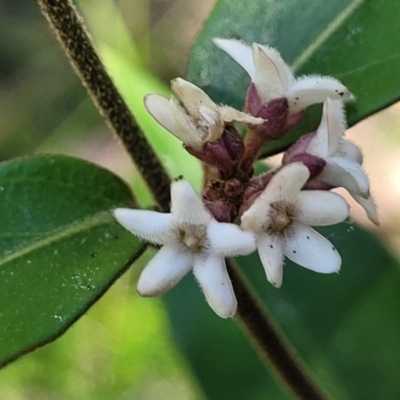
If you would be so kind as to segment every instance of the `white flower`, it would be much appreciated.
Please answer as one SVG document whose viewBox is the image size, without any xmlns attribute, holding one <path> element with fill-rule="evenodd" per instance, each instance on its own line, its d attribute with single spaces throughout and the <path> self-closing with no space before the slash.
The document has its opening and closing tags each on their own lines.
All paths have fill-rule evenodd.
<svg viewBox="0 0 400 400">
<path fill-rule="evenodd" d="M 349 210 L 346 202 L 340 195 L 327 191 L 300 191 L 310 176 L 307 167 L 300 163 L 293 163 L 286 166 L 274 175 L 269 183 L 262 193 L 242 216 L 242 227 L 253 231 L 257 236 L 257 246 L 259 255 L 267 276 L 268 281 L 277 287 L 281 287 L 283 274 L 283 260 L 285 256 L 300 265 L 315 272 L 326 273 L 331 273 L 339 271 L 341 263 L 341 257 L 329 241 L 309 226 L 325 226 L 335 224 L 344 220 L 348 215 Z"/>
<path fill-rule="evenodd" d="M 187 273 L 192 269 L 195 276 L 200 285 L 211 308 L 222 318 L 231 317 L 235 314 L 237 303 L 230 279 L 226 270 L 225 257 L 248 254 L 255 250 L 255 238 L 252 233 L 243 231 L 236 225 L 229 223 L 221 223 L 216 221 L 205 208 L 201 200 L 188 182 L 184 180 L 174 181 L 171 187 L 171 213 L 161 213 L 153 211 L 125 209 L 121 208 L 114 210 L 114 215 L 120 224 L 137 236 L 152 243 L 163 246 L 145 268 L 140 276 L 137 289 L 142 296 L 154 296 L 162 294 L 170 289 Z"/>
<path fill-rule="evenodd" d="M 235 121 L 253 124 L 259 124 L 265 121 L 261 118 L 256 118 L 233 108 L 228 106 L 222 106 L 215 104 L 205 92 L 191 83 L 180 78 L 177 78 L 171 81 L 171 88 L 183 104 L 184 108 L 180 106 L 179 102 L 173 97 L 169 99 L 159 94 L 150 94 L 146 96 L 144 102 L 149 113 L 166 129 L 180 140 L 186 145 L 198 150 L 202 148 L 206 140 L 212 142 L 220 138 L 223 132 L 225 124 Z"/>
<path fill-rule="evenodd" d="M 254 43 L 251 47 L 238 40 L 221 39 L 215 38 L 213 42 L 235 60 L 249 75 L 256 89 L 262 105 L 272 100 L 286 97 L 289 104 L 289 114 L 291 115 L 301 111 L 313 104 L 318 103 L 322 103 L 328 97 L 335 99 L 349 100 L 354 98 L 348 89 L 337 80 L 328 76 L 319 76 L 315 75 L 307 76 L 302 76 L 296 79 L 288 65 L 284 61 L 278 51 L 271 47 Z"/>
<path fill-rule="evenodd" d="M 370 220 L 378 225 L 378 218 L 376 208 L 373 200 L 370 194 L 370 186 L 368 178 L 362 167 L 362 154 L 358 147 L 344 138 L 346 127 L 342 101 L 327 99 L 324 104 L 321 122 L 316 132 L 306 136 L 301 141 L 299 145 L 294 144 L 288 151 L 284 158 L 284 163 L 296 154 L 301 152 L 313 155 L 323 159 L 326 163 L 321 173 L 311 180 L 310 184 L 314 188 L 318 188 L 318 184 L 325 185 L 329 188 L 336 187 L 344 187 L 351 195 L 365 210 Z"/>
</svg>

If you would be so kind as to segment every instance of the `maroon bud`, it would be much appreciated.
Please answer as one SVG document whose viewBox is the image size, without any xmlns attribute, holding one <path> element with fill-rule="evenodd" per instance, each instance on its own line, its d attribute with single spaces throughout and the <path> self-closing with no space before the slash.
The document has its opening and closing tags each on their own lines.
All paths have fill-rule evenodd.
<svg viewBox="0 0 400 400">
<path fill-rule="evenodd" d="M 304 110 L 298 112 L 288 116 L 285 127 L 285 130 L 286 132 L 292 128 L 297 124 L 298 124 L 303 117 L 304 115 Z"/>
<path fill-rule="evenodd" d="M 204 145 L 202 150 L 205 158 L 205 162 L 216 167 L 223 171 L 231 170 L 233 162 L 231 157 L 224 145 L 221 139 L 216 140 L 218 141 L 212 142 L 206 142 Z"/>
<path fill-rule="evenodd" d="M 254 84 L 255 83 L 251 83 L 247 92 L 246 100 L 245 105 L 245 112 L 249 114 L 254 116 L 257 115 L 261 107 L 261 100 L 257 90 Z"/>
<path fill-rule="evenodd" d="M 264 174 L 254 178 L 250 181 L 244 192 L 242 205 L 239 211 L 239 214 L 242 215 L 253 203 L 257 197 L 261 194 L 268 184 L 272 178 L 280 169 L 276 169 L 268 172 Z"/>
<path fill-rule="evenodd" d="M 285 152 L 282 160 L 282 164 L 285 165 L 290 163 L 292 159 L 296 154 L 305 153 L 311 141 L 315 134 L 315 132 L 303 135 Z"/>
<path fill-rule="evenodd" d="M 224 192 L 227 197 L 232 198 L 238 197 L 243 191 L 243 185 L 238 179 L 234 178 L 229 180 L 225 182 Z"/>
<path fill-rule="evenodd" d="M 308 169 L 310 173 L 310 178 L 308 179 L 311 179 L 315 177 L 321 173 L 326 164 L 326 162 L 324 159 L 317 156 L 306 153 L 301 153 L 295 155 L 291 158 L 290 163 L 299 162 L 303 163 Z"/>
<path fill-rule="evenodd" d="M 190 154 L 202 161 L 207 162 L 206 156 L 203 154 L 203 150 L 202 149 L 200 150 L 194 149 L 194 148 L 190 146 L 184 145 L 185 150 Z"/>
<path fill-rule="evenodd" d="M 232 159 L 233 160 L 240 160 L 243 156 L 245 150 L 245 146 L 243 140 L 235 128 L 231 125 L 227 125 L 221 137 L 225 147 Z"/>
<path fill-rule="evenodd" d="M 256 116 L 264 119 L 267 121 L 256 127 L 257 131 L 263 138 L 268 139 L 279 139 L 286 132 L 285 128 L 288 117 L 289 108 L 288 107 L 288 102 L 286 98 L 278 98 L 280 99 L 275 99 L 263 105 Z"/>
<path fill-rule="evenodd" d="M 219 200 L 215 202 L 211 202 L 205 201 L 205 205 L 210 212 L 213 216 L 218 222 L 231 222 L 230 215 L 230 206 L 221 200 Z"/>
</svg>

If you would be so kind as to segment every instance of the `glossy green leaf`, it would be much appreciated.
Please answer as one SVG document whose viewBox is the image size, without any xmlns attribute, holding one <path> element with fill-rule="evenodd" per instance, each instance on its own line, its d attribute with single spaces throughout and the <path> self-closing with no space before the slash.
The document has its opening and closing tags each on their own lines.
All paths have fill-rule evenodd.
<svg viewBox="0 0 400 400">
<path fill-rule="evenodd" d="M 239 259 L 242 270 L 252 282 L 263 301 L 302 358 L 316 380 L 334 399 L 349 400 L 353 399 L 374 400 L 380 398 L 395 400 L 400 392 L 397 367 L 400 363 L 400 349 L 398 345 L 398 334 L 400 327 L 399 301 L 400 283 L 399 266 L 371 234 L 346 224 L 324 231 L 342 254 L 343 264 L 340 274 L 325 275 L 314 273 L 289 262 L 285 263 L 285 274 L 282 288 L 276 289 L 267 282 L 263 269 L 256 255 Z M 165 297 L 172 319 L 174 332 L 180 345 L 185 352 L 209 399 L 221 400 L 237 398 L 248 400 L 261 400 L 266 398 L 275 400 L 290 399 L 266 373 L 254 351 L 233 321 L 218 319 L 208 307 L 192 279 L 185 279 Z"/>
<path fill-rule="evenodd" d="M 82 160 L 64 156 L 38 156 L 0 164 L 0 202 L 1 206 L 0 245 L 0 365 L 4 365 L 21 355 L 54 339 L 60 335 L 86 311 L 131 264 L 143 252 L 144 246 L 113 220 L 110 210 L 119 206 L 133 207 L 134 203 L 131 192 L 121 180 L 106 170 Z"/>
<path fill-rule="evenodd" d="M 241 39 L 248 43 L 254 42 L 265 43 L 278 49 L 288 64 L 292 65 L 297 75 L 308 74 L 332 75 L 343 82 L 356 96 L 356 102 L 348 106 L 348 115 L 350 125 L 391 104 L 400 98 L 400 47 L 396 39 L 400 36 L 400 3 L 392 0 L 338 0 L 327 2 L 323 0 L 271 1 L 220 0 L 205 26 L 194 47 L 189 61 L 187 75 L 188 79 L 203 88 L 214 100 L 241 108 L 249 82 L 248 76 L 238 65 L 211 42 L 212 37 L 234 38 Z M 318 125 L 320 116 L 320 107 L 307 113 L 301 126 L 295 129 L 282 140 L 273 142 L 267 147 L 265 154 L 273 154 L 285 148 L 303 133 L 311 132 Z"/>
</svg>

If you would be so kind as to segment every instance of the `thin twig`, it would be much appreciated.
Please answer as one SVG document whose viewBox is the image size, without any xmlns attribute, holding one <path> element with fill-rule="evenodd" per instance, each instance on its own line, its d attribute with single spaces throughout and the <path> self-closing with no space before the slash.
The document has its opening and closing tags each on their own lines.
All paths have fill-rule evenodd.
<svg viewBox="0 0 400 400">
<path fill-rule="evenodd" d="M 285 384 L 296 398 L 300 400 L 327 400 L 326 395 L 318 388 L 309 374 L 272 320 L 264 310 L 254 292 L 249 286 L 246 280 L 234 265 L 232 261 L 227 261 L 228 270 L 238 302 L 237 318 L 258 349 L 258 353 L 266 364 L 274 371 L 276 376 Z"/>
<path fill-rule="evenodd" d="M 69 0 L 38 0 L 41 10 L 49 22 L 62 46 L 94 102 L 114 133 L 120 138 L 148 185 L 157 203 L 164 211 L 169 209 L 170 179 L 142 132 L 136 123 L 125 102 L 111 80 L 95 50 L 89 35 L 84 26 L 82 18 Z"/>
<path fill-rule="evenodd" d="M 114 132 L 121 140 L 142 174 L 160 208 L 164 211 L 169 210 L 170 179 L 133 118 L 127 106 L 106 72 L 92 44 L 81 18 L 70 0 L 37 0 L 40 6 L 78 74 L 101 113 L 105 118 Z M 228 262 L 228 267 L 238 301 L 238 318 L 243 326 L 257 346 L 260 354 L 268 363 L 299 400 L 325 400 L 326 398 L 313 383 L 311 378 L 307 374 L 261 307 L 245 281 L 235 269 Z"/>
</svg>

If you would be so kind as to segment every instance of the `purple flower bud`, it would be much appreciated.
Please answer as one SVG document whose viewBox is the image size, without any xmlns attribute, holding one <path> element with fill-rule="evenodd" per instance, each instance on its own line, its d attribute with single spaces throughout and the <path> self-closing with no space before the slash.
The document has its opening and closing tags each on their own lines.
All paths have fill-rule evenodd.
<svg viewBox="0 0 400 400">
<path fill-rule="evenodd" d="M 268 103 L 262 105 L 258 112 L 257 116 L 267 120 L 261 124 L 256 127 L 257 132 L 261 135 L 266 139 L 279 139 L 285 132 L 285 128 L 287 121 L 289 109 L 288 104 L 286 97 L 272 100 Z"/>
<path fill-rule="evenodd" d="M 224 192 L 227 197 L 232 198 L 238 197 L 239 195 L 243 193 L 243 185 L 238 179 L 234 178 L 229 180 L 225 183 Z"/>
<path fill-rule="evenodd" d="M 205 159 L 207 163 L 216 167 L 221 170 L 226 171 L 231 169 L 233 165 L 233 161 L 222 140 L 220 139 L 214 142 L 206 142 L 202 149 Z"/>
<path fill-rule="evenodd" d="M 324 159 L 314 155 L 306 153 L 299 153 L 301 154 L 296 154 L 289 160 L 291 161 L 283 164 L 286 165 L 290 163 L 299 162 L 300 162 L 305 165 L 308 169 L 310 173 L 310 179 L 311 179 L 315 177 L 321 173 L 326 164 L 326 162 Z"/>
<path fill-rule="evenodd" d="M 251 83 L 248 90 L 245 105 L 245 111 L 250 114 L 253 115 L 257 115 L 262 105 L 262 102 L 254 83 Z"/>
<path fill-rule="evenodd" d="M 219 200 L 214 202 L 206 201 L 205 200 L 205 205 L 206 207 L 217 221 L 220 222 L 231 222 L 231 215 L 230 208 L 228 204 L 221 200 Z"/>
<path fill-rule="evenodd" d="M 233 160 L 240 160 L 243 156 L 245 149 L 243 140 L 237 131 L 233 126 L 227 125 L 221 138 L 226 149 L 230 155 Z"/>
</svg>

